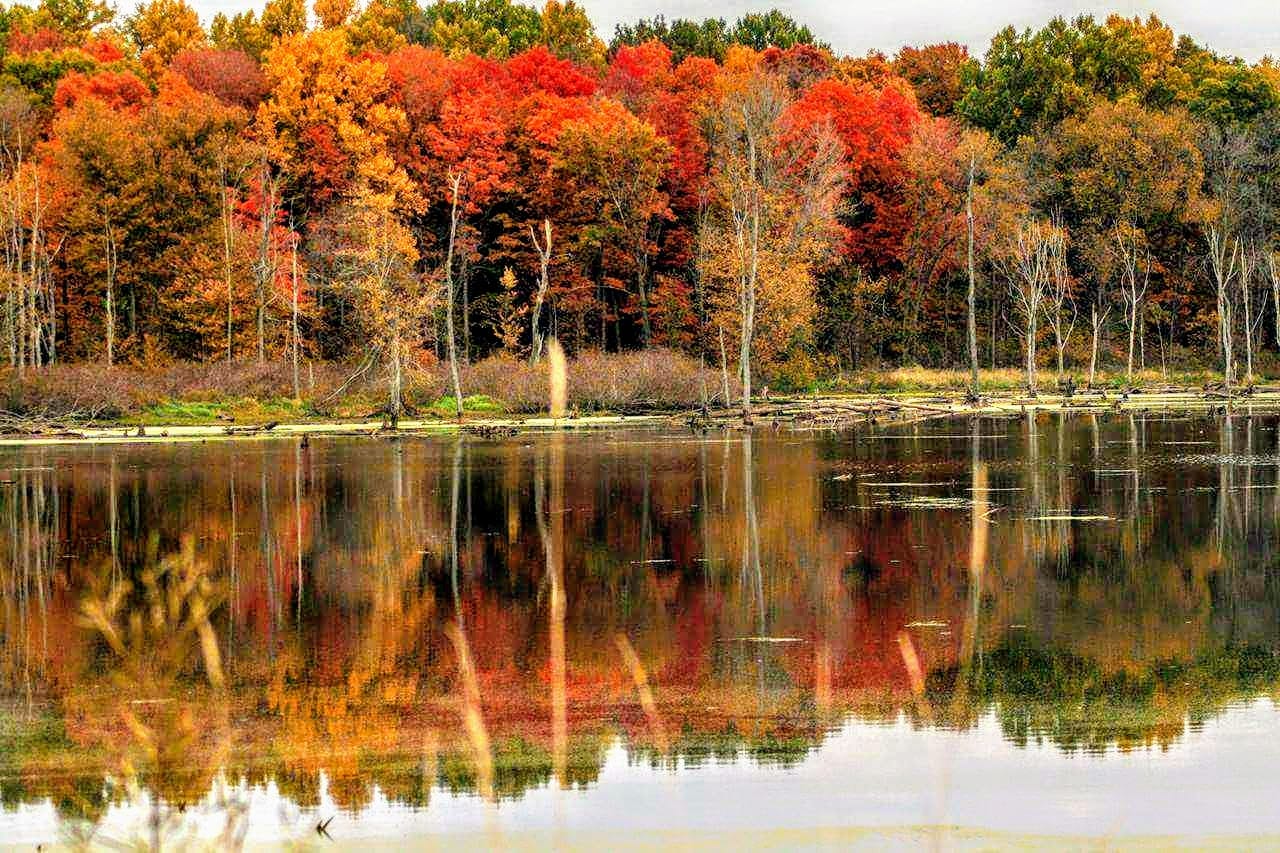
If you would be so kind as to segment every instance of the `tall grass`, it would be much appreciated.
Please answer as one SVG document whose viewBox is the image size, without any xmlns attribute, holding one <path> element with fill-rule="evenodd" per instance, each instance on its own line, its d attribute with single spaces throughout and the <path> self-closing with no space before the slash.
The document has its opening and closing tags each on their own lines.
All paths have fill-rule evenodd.
<svg viewBox="0 0 1280 853">
<path fill-rule="evenodd" d="M 361 417 L 379 409 L 385 398 L 385 381 L 375 368 L 362 371 L 357 363 L 315 363 L 302 370 L 301 400 L 293 400 L 292 367 L 285 362 L 219 362 L 206 364 L 177 363 L 155 368 L 85 364 L 57 365 L 19 377 L 14 371 L 0 371 L 0 409 L 19 416 L 104 420 L 137 419 L 159 423 L 210 422 L 230 416 L 249 421 L 284 420 L 306 417 Z M 719 381 L 691 358 L 667 349 L 615 354 L 584 352 L 567 364 L 561 399 L 564 414 L 571 410 L 581 413 L 691 408 L 700 404 L 703 373 L 711 386 Z M 545 411 L 553 392 L 547 368 L 504 356 L 496 356 L 460 367 L 467 411 L 527 414 Z M 410 407 L 420 415 L 442 417 L 438 403 L 450 392 L 447 366 L 436 364 L 409 370 L 404 388 Z"/>
</svg>

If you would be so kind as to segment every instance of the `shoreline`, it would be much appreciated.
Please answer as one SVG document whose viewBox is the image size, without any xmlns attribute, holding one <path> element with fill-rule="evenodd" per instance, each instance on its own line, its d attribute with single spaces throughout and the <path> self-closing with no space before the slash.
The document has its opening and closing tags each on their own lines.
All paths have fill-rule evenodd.
<svg viewBox="0 0 1280 853">
<path fill-rule="evenodd" d="M 946 417 L 1006 417 L 1037 413 L 1097 414 L 1123 412 L 1211 413 L 1228 412 L 1280 412 L 1280 387 L 1256 387 L 1231 396 L 1219 391 L 1168 387 L 1157 390 L 1120 393 L 1105 390 L 1031 395 L 998 391 L 972 402 L 961 391 L 872 394 L 820 394 L 801 396 L 774 396 L 753 403 L 752 425 L 811 430 L 843 429 L 859 425 L 902 425 Z M 379 419 L 297 421 L 262 424 L 199 423 L 195 424 L 143 425 L 127 423 L 67 425 L 0 435 L 0 446 L 147 443 L 178 443 L 196 441 L 320 436 L 347 437 L 382 437 L 464 433 L 493 438 L 534 432 L 595 430 L 663 426 L 700 429 L 744 427 L 740 409 L 717 409 L 706 412 L 690 410 L 571 416 L 557 419 L 545 414 L 511 417 L 472 416 L 461 421 L 437 419 L 405 419 L 393 430 Z"/>
</svg>

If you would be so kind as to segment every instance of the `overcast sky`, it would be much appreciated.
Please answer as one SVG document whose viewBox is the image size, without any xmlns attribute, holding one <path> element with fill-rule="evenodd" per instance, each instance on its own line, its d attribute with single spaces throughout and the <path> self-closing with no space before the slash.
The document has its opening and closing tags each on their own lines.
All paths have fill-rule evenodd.
<svg viewBox="0 0 1280 853">
<path fill-rule="evenodd" d="M 1039 26 L 1056 14 L 1071 16 L 1086 12 L 1102 18 L 1113 11 L 1130 16 L 1155 12 L 1179 34 L 1186 33 L 1216 50 L 1254 61 L 1266 54 L 1280 55 L 1280 0 L 1166 0 L 1095 2 L 1084 0 L 888 0 L 616 0 L 579 0 L 590 14 L 600 36 L 608 42 L 618 22 L 661 14 L 670 19 L 677 17 L 700 18 L 717 15 L 731 22 L 745 12 L 779 8 L 811 27 L 817 37 L 830 43 L 837 52 L 858 55 L 875 48 L 891 54 L 903 45 L 952 40 L 967 44 L 976 55 L 984 53 L 992 35 L 1004 25 Z M 215 12 L 261 7 L 259 0 L 191 0 L 207 23 Z M 119 0 L 123 12 L 132 5 L 132 0 Z"/>
</svg>

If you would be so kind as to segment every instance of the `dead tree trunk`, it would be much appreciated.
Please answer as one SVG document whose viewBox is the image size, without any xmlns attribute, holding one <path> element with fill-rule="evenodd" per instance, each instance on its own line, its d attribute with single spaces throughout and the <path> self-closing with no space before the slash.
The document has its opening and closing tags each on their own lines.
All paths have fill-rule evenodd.
<svg viewBox="0 0 1280 853">
<path fill-rule="evenodd" d="M 976 400 L 979 394 L 979 376 L 976 328 L 976 297 L 974 251 L 974 228 L 973 195 L 976 160 L 971 156 L 967 185 L 966 213 L 967 229 L 967 264 L 968 280 L 967 303 L 967 325 L 968 345 L 971 379 L 970 395 Z"/>
<path fill-rule="evenodd" d="M 116 245 L 113 226 L 108 219 L 104 231 L 105 255 L 105 319 L 106 361 L 108 368 L 114 365 L 116 324 L 115 303 L 115 278 L 117 263 Z"/>
<path fill-rule="evenodd" d="M 1219 341 L 1223 362 L 1224 383 L 1229 392 L 1234 383 L 1235 375 L 1233 348 L 1233 311 L 1231 285 L 1238 272 L 1239 256 L 1239 240 L 1230 240 L 1216 225 L 1209 227 L 1207 237 L 1209 253 L 1209 267 L 1215 279 L 1219 325 Z"/>
<path fill-rule="evenodd" d="M 454 322 L 454 307 L 455 297 L 454 290 L 453 263 L 457 231 L 461 215 L 459 200 L 462 177 L 457 174 L 451 174 L 448 179 L 450 184 L 451 192 L 450 224 L 445 265 L 446 311 L 446 336 L 451 375 L 456 404 L 456 415 L 460 421 L 463 416 L 463 399 L 458 368 Z"/>
<path fill-rule="evenodd" d="M 292 353 L 292 374 L 294 399 L 300 399 L 299 360 L 300 338 L 299 315 L 299 277 L 297 253 L 297 237 L 295 233 L 292 240 L 291 253 L 291 331 Z"/>
<path fill-rule="evenodd" d="M 266 361 L 265 342 L 265 332 L 267 305 L 276 272 L 276 260 L 274 254 L 273 233 L 276 216 L 276 185 L 264 162 L 262 173 L 259 248 L 258 257 L 255 264 L 255 319 L 257 342 L 257 358 L 260 364 Z"/>
<path fill-rule="evenodd" d="M 541 359 L 545 336 L 541 327 L 541 317 L 542 307 L 549 288 L 549 266 L 552 250 L 552 226 L 549 219 L 543 219 L 542 227 L 544 238 L 540 244 L 533 225 L 528 226 L 532 243 L 539 256 L 540 271 L 538 287 L 531 316 L 531 344 L 530 363 L 536 365 Z"/>
</svg>

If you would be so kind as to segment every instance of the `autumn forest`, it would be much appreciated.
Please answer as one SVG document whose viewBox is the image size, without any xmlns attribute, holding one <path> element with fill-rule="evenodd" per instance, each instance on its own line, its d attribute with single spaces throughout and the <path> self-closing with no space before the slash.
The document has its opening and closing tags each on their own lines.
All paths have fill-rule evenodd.
<svg viewBox="0 0 1280 853">
<path fill-rule="evenodd" d="M 712 395 L 751 397 L 753 380 L 801 388 L 846 371 L 895 366 L 1017 368 L 1034 391 L 1038 370 L 1092 381 L 1096 373 L 1196 363 L 1248 384 L 1280 346 L 1280 65 L 1226 57 L 1152 18 L 1052 19 L 1039 29 L 999 31 L 982 57 L 953 42 L 841 57 L 805 26 L 776 11 L 731 21 L 646 19 L 618 27 L 608 44 L 574 0 L 550 0 L 540 9 L 503 0 L 368 0 L 269 0 L 264 8 L 202 22 L 185 0 L 149 0 L 125 17 L 98 0 L 45 0 L 0 11 L 0 213 L 5 231 L 2 339 L 13 374 L 69 363 L 146 369 L 179 363 L 252 362 L 282 365 L 295 397 L 325 364 L 378 377 L 396 416 L 416 373 L 445 374 L 460 409 L 465 391 L 458 366 L 484 361 L 537 363 L 554 338 L 572 356 L 657 350 L 713 370 Z"/>
</svg>

